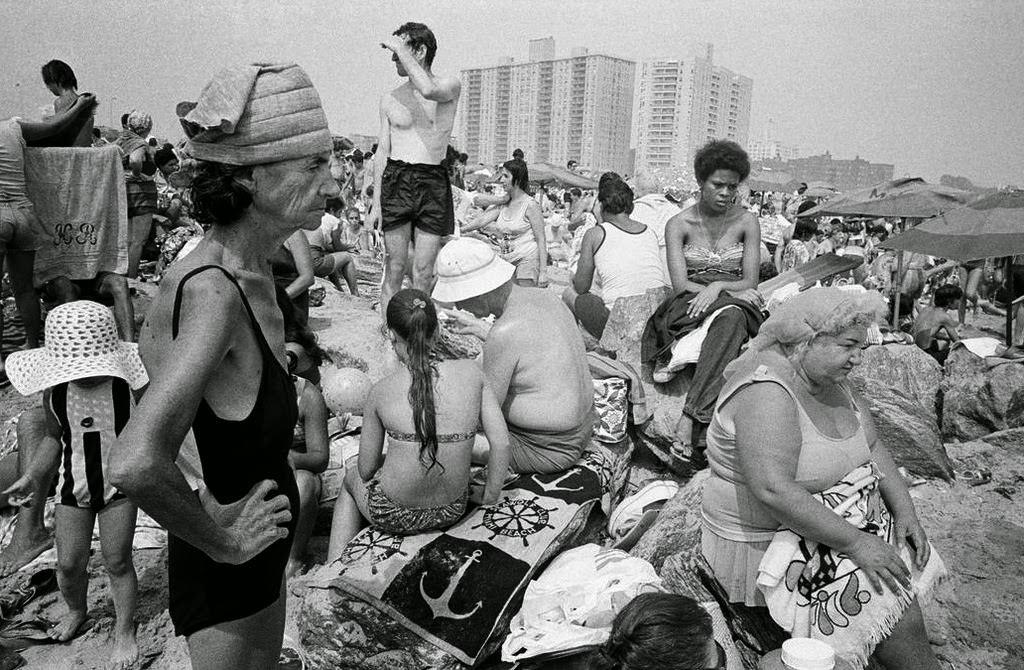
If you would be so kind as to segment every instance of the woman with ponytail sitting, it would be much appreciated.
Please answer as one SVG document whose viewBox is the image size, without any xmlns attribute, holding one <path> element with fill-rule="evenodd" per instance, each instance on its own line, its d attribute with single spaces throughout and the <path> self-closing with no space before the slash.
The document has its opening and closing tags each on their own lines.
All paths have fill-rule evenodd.
<svg viewBox="0 0 1024 670">
<path fill-rule="evenodd" d="M 349 469 L 334 512 L 327 560 L 338 558 L 366 520 L 374 527 L 393 534 L 408 535 L 451 527 L 466 513 L 471 455 L 477 427 L 481 424 L 491 447 L 483 504 L 496 502 L 508 468 L 508 434 L 501 409 L 487 385 L 481 368 L 471 360 L 438 361 L 431 355 L 438 325 L 436 310 L 427 294 L 411 288 L 397 292 L 387 304 L 386 319 L 389 335 L 402 366 L 373 386 L 364 409 L 358 467 Z M 386 436 L 388 440 L 388 454 L 382 454 Z"/>
</svg>

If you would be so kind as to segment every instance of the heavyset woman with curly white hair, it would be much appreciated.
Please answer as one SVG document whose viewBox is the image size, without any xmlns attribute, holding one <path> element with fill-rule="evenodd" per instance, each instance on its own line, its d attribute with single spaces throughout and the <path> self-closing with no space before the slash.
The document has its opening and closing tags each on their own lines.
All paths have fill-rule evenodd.
<svg viewBox="0 0 1024 670">
<path fill-rule="evenodd" d="M 852 389 L 847 375 L 860 362 L 868 325 L 884 318 L 885 306 L 878 294 L 821 288 L 795 296 L 775 310 L 742 356 L 725 368 L 725 384 L 716 405 L 707 438 L 711 475 L 704 492 L 702 551 L 732 602 L 751 607 L 768 607 L 774 620 L 790 635 L 824 639 L 857 666 L 873 652 L 890 668 L 938 668 L 926 636 L 917 597 L 942 573 L 941 561 L 932 553 L 906 487 L 889 452 L 876 434 L 867 403 Z"/>
</svg>

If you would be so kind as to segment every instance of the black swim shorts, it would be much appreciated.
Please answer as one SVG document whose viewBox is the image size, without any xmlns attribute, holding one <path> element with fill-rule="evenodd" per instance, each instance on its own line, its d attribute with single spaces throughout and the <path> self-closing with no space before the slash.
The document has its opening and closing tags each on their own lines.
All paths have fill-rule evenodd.
<svg viewBox="0 0 1024 670">
<path fill-rule="evenodd" d="M 447 170 L 442 165 L 424 164 L 413 164 L 389 158 L 382 177 L 380 198 L 383 230 L 387 231 L 409 224 L 416 230 L 440 236 L 452 235 L 455 229 L 454 204 Z"/>
</svg>

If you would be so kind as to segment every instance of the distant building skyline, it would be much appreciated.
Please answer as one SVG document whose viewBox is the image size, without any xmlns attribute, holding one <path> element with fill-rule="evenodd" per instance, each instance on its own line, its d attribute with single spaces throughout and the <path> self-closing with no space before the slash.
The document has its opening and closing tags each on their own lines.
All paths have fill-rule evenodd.
<svg viewBox="0 0 1024 670">
<path fill-rule="evenodd" d="M 495 66 L 465 69 L 461 72 L 463 87 L 456 125 L 456 137 L 472 161 L 493 164 L 507 160 L 515 148 L 523 149 L 528 162 L 549 162 L 560 166 L 573 159 L 583 167 L 598 171 L 631 172 L 630 144 L 636 64 L 632 61 L 603 54 L 591 54 L 584 48 L 574 48 L 568 58 L 555 58 L 555 41 L 549 37 L 529 41 L 530 62 L 518 63 L 510 58 Z"/>
<path fill-rule="evenodd" d="M 746 147 L 748 140 L 754 82 L 751 78 L 714 64 L 714 44 L 704 43 L 702 55 L 695 55 L 688 58 L 668 58 L 646 59 L 642 63 L 637 94 L 637 118 L 635 131 L 636 153 L 636 170 L 649 172 L 670 167 L 688 167 L 700 146 L 713 139 L 729 139 Z"/>
<path fill-rule="evenodd" d="M 858 156 L 852 159 L 836 159 L 827 150 L 824 154 L 793 159 L 783 162 L 783 168 L 798 180 L 809 183 L 817 181 L 826 182 L 842 192 L 869 187 L 881 182 L 894 179 L 895 165 L 886 163 L 872 163 Z"/>
</svg>

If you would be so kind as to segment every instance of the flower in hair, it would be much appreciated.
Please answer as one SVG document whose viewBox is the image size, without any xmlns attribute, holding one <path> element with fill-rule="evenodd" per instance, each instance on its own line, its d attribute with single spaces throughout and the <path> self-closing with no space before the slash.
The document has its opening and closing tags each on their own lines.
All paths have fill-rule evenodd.
<svg viewBox="0 0 1024 670">
<path fill-rule="evenodd" d="M 426 305 L 425 301 L 416 297 L 412 302 L 412 306 L 415 308 L 424 309 Z"/>
</svg>

